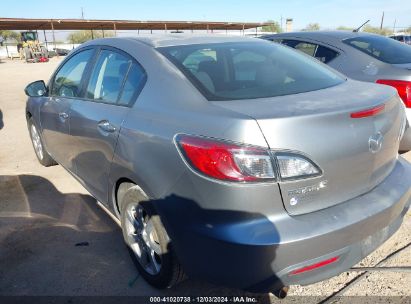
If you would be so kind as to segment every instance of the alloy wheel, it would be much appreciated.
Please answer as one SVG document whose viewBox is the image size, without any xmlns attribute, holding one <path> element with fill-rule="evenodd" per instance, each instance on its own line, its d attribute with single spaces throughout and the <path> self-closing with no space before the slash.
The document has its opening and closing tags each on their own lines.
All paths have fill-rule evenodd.
<svg viewBox="0 0 411 304">
<path fill-rule="evenodd" d="M 30 129 L 31 135 L 31 137 L 35 151 L 36 154 L 40 160 L 42 160 L 44 156 L 43 153 L 43 149 L 40 137 L 38 132 L 34 124 L 32 124 Z"/>
<path fill-rule="evenodd" d="M 158 274 L 161 269 L 161 247 L 159 243 L 159 239 L 152 221 L 142 206 L 137 203 L 128 205 L 126 210 L 125 223 L 126 235 L 128 244 L 135 255 L 138 261 L 147 273 L 154 275 Z"/>
</svg>

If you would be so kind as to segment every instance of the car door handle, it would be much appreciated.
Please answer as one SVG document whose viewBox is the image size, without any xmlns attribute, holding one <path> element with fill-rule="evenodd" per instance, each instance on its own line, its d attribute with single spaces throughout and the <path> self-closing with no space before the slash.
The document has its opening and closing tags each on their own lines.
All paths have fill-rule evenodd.
<svg viewBox="0 0 411 304">
<path fill-rule="evenodd" d="M 115 125 L 114 127 L 109 121 L 105 120 L 98 122 L 98 128 L 102 131 L 108 133 L 112 133 L 116 131 Z"/>
<path fill-rule="evenodd" d="M 64 112 L 61 112 L 58 114 L 61 121 L 64 122 L 68 119 L 69 115 L 68 114 Z"/>
</svg>

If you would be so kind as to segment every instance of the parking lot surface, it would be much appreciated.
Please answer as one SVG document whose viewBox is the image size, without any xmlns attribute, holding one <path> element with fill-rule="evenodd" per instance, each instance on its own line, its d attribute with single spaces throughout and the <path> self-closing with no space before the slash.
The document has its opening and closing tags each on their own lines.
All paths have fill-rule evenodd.
<svg viewBox="0 0 411 304">
<path fill-rule="evenodd" d="M 120 229 L 109 216 L 98 207 L 96 202 L 78 182 L 60 166 L 45 168 L 38 163 L 29 140 L 24 113 L 25 103 L 24 87 L 31 81 L 42 79 L 47 80 L 62 58 L 53 58 L 48 63 L 27 64 L 20 61 L 3 61 L 0 65 L 0 267 L 0 295 L 60 295 L 73 296 L 108 295 L 112 296 L 161 295 L 232 295 L 245 294 L 241 291 L 223 288 L 195 280 L 187 280 L 172 290 L 161 291 L 153 289 L 139 276 L 123 242 Z M 411 213 L 409 211 L 400 230 L 382 246 L 355 267 L 398 267 L 387 271 L 354 272 L 349 271 L 329 280 L 308 286 L 292 286 L 289 293 L 290 301 L 301 300 L 301 296 L 310 296 L 310 302 L 332 301 L 334 296 L 393 296 L 402 301 L 407 301 L 411 295 L 411 273 L 404 268 L 411 265 Z M 268 303 L 278 301 L 271 295 L 261 295 L 260 303 Z M 403 156 L 411 161 L 411 152 Z"/>
</svg>

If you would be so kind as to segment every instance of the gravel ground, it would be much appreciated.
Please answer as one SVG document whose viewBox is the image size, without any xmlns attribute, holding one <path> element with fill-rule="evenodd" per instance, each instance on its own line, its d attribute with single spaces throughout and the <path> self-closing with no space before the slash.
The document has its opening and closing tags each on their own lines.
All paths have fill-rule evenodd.
<svg viewBox="0 0 411 304">
<path fill-rule="evenodd" d="M 25 98 L 23 90 L 27 83 L 40 79 L 47 80 L 62 58 L 53 58 L 49 63 L 28 64 L 18 61 L 3 61 L 0 65 L 0 109 L 3 115 L 4 127 L 0 132 L 0 205 L 0 295 L 168 295 L 171 291 L 158 291 L 153 289 L 138 276 L 122 242 L 120 230 L 96 205 L 93 199 L 80 184 L 59 166 L 44 168 L 38 164 L 31 146 L 24 117 Z M 308 286 L 292 286 L 286 302 L 317 303 L 335 295 L 342 297 L 329 299 L 333 302 L 406 303 L 411 303 L 411 274 L 404 272 L 346 272 L 329 280 Z M 400 230 L 376 251 L 359 263 L 356 267 L 373 267 L 397 250 L 411 243 L 411 211 L 406 216 Z M 236 290 L 226 289 L 189 279 L 173 291 L 173 295 L 202 294 L 245 294 Z M 411 246 L 402 250 L 394 257 L 378 265 L 388 267 L 411 266 Z M 263 295 L 259 302 L 266 303 L 279 301 L 271 295 Z M 89 246 L 74 246 L 85 241 L 89 242 Z M 411 152 L 403 156 L 411 161 Z"/>
</svg>

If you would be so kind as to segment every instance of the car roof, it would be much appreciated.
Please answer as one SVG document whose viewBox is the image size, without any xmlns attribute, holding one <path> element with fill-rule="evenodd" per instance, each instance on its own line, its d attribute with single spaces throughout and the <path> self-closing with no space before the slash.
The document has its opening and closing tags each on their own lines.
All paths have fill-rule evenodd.
<svg viewBox="0 0 411 304">
<path fill-rule="evenodd" d="M 378 36 L 378 35 L 370 33 L 339 30 L 334 31 L 312 31 L 290 32 L 264 36 L 265 38 L 272 37 L 288 37 L 286 36 L 295 37 L 307 38 L 318 39 L 333 39 L 341 41 L 345 39 L 353 38 L 357 37 L 374 36 Z"/>
<path fill-rule="evenodd" d="M 237 42 L 261 42 L 260 39 L 251 38 L 242 36 L 234 36 L 214 34 L 142 34 L 136 37 L 105 38 L 106 39 L 114 39 L 118 41 L 125 40 L 130 41 L 134 41 L 138 43 L 143 43 L 154 48 L 159 47 L 176 46 L 180 45 L 203 44 L 214 43 Z M 104 39 L 97 39 L 93 41 L 97 44 L 104 42 Z"/>
</svg>

